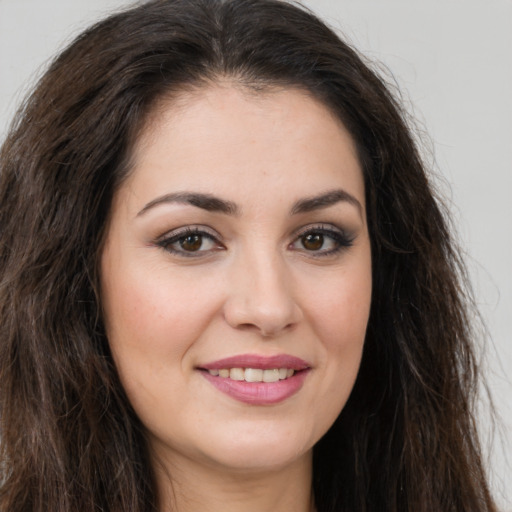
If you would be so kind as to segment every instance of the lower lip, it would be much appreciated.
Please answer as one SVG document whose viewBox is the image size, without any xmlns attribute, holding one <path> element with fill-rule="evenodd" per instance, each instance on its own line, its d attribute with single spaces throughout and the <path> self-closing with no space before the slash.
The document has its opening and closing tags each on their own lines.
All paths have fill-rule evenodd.
<svg viewBox="0 0 512 512">
<path fill-rule="evenodd" d="M 238 381 L 211 375 L 206 371 L 201 372 L 206 379 L 220 391 L 231 397 L 238 401 L 254 405 L 272 405 L 283 401 L 297 393 L 301 388 L 307 375 L 310 370 L 303 370 L 295 373 L 292 377 L 271 383 Z"/>
</svg>

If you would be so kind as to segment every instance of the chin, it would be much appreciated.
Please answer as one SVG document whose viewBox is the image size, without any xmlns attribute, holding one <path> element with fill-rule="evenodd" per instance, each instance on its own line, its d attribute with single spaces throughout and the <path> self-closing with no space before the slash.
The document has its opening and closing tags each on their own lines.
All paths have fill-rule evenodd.
<svg viewBox="0 0 512 512">
<path fill-rule="evenodd" d="M 303 461 L 310 459 L 312 449 L 297 452 L 291 449 L 278 449 L 274 446 L 259 447 L 259 451 L 254 449 L 254 442 L 250 449 L 245 450 L 242 446 L 239 451 L 233 451 L 229 453 L 216 454 L 209 459 L 214 461 L 216 466 L 225 468 L 232 471 L 240 473 L 256 473 L 271 472 L 286 469 Z"/>
<path fill-rule="evenodd" d="M 277 429 L 267 429 L 263 427 L 254 432 L 250 429 L 231 434 L 210 444 L 205 452 L 210 461 L 216 465 L 242 472 L 254 472 L 278 470 L 298 463 L 302 460 L 309 460 L 314 442 L 309 439 L 305 439 L 297 433 L 290 432 L 289 429 L 281 432 Z"/>
</svg>

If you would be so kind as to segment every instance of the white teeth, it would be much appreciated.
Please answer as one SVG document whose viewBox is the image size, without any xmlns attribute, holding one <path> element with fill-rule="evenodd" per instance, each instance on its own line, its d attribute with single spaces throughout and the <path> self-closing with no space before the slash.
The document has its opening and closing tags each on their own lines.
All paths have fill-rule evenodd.
<svg viewBox="0 0 512 512">
<path fill-rule="evenodd" d="M 263 374 L 262 378 L 263 382 L 277 382 L 279 379 L 279 369 L 267 369 L 263 371 Z"/>
<path fill-rule="evenodd" d="M 263 379 L 263 374 L 264 374 L 263 370 L 259 369 L 256 369 L 248 368 L 246 369 L 245 370 L 245 380 L 248 382 L 261 382 Z"/>
<path fill-rule="evenodd" d="M 245 379 L 244 370 L 243 368 L 231 368 L 229 372 L 229 376 L 231 380 L 234 380 L 241 381 Z"/>
<path fill-rule="evenodd" d="M 268 383 L 286 379 L 294 375 L 295 370 L 286 368 L 264 369 L 245 368 L 233 368 L 229 369 L 219 369 L 207 370 L 212 375 L 239 381 L 254 382 L 266 382 Z"/>
</svg>

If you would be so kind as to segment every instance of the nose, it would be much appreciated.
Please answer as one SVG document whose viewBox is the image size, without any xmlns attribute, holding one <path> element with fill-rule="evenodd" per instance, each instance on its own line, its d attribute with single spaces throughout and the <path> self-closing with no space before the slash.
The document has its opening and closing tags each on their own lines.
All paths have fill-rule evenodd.
<svg viewBox="0 0 512 512">
<path fill-rule="evenodd" d="M 290 330 L 299 323 L 303 316 L 302 311 L 294 296 L 292 279 L 284 261 L 276 255 L 259 254 L 242 260 L 233 270 L 230 276 L 228 285 L 229 291 L 224 307 L 224 316 L 229 325 L 237 329 L 253 331 L 264 337 L 274 337 L 286 331 Z"/>
</svg>

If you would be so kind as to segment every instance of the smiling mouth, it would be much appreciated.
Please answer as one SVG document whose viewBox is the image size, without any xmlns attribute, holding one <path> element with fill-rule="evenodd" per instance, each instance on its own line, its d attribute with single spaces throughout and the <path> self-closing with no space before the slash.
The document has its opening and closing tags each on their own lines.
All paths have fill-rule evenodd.
<svg viewBox="0 0 512 512">
<path fill-rule="evenodd" d="M 220 368 L 200 368 L 202 375 L 218 390 L 236 400 L 254 406 L 274 405 L 284 401 L 299 392 L 311 368 L 307 367 L 301 369 L 285 367 L 267 368 L 240 367 Z"/>
<path fill-rule="evenodd" d="M 271 356 L 264 356 L 256 354 L 242 354 L 203 364 L 197 368 L 208 382 L 223 393 L 238 401 L 253 405 L 273 405 L 284 401 L 300 391 L 308 374 L 312 368 L 310 364 L 302 359 L 288 354 L 279 354 Z"/>
<path fill-rule="evenodd" d="M 212 369 L 206 370 L 209 374 L 216 377 L 228 379 L 236 381 L 273 383 L 281 380 L 285 380 L 293 376 L 296 372 L 296 370 L 289 368 L 273 368 L 269 369 L 249 368 L 226 368 L 224 369 Z"/>
</svg>

